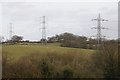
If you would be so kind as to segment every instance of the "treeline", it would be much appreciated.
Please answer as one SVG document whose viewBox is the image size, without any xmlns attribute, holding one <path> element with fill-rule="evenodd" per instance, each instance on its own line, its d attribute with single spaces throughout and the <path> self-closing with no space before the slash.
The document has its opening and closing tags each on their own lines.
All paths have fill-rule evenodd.
<svg viewBox="0 0 120 80">
<path fill-rule="evenodd" d="M 19 44 L 28 45 L 28 43 L 33 43 L 31 44 L 36 43 L 36 44 L 44 42 L 47 43 L 45 42 L 50 43 L 60 43 L 60 46 L 63 47 L 69 47 L 76 48 L 91 49 L 96 49 L 97 47 L 97 40 L 92 38 L 87 38 L 89 37 L 83 36 L 75 35 L 71 33 L 64 33 L 50 37 L 47 37 L 49 38 L 45 40 L 44 38 L 44 40 L 42 39 L 38 41 L 30 41 L 28 40 L 24 41 L 22 36 L 19 36 L 15 35 L 10 39 L 12 40 L 8 40 L 5 42 L 2 43 L 5 44 L 3 43 L 7 44 L 5 43 L 12 44 L 17 44 L 15 43 Z M 112 43 L 115 43 L 119 41 L 117 40 L 105 40 L 101 42 L 104 43 L 110 43 L 108 42 Z"/>
<path fill-rule="evenodd" d="M 71 33 L 65 33 L 63 34 L 57 35 L 52 37 L 48 39 L 48 42 L 60 42 L 62 47 L 68 47 L 81 48 L 86 48 L 87 46 L 87 37 L 82 36 L 78 36 Z"/>
<path fill-rule="evenodd" d="M 75 35 L 71 33 L 65 33 L 58 35 L 50 37 L 49 37 L 47 42 L 50 43 L 54 43 L 58 42 L 62 44 L 59 46 L 66 47 L 78 48 L 91 49 L 96 49 L 97 45 L 96 47 L 97 41 L 98 40 L 91 38 L 90 38 L 83 36 Z M 116 40 L 106 40 L 102 43 L 110 43 L 108 42 L 112 43 L 116 43 L 118 41 Z"/>
</svg>

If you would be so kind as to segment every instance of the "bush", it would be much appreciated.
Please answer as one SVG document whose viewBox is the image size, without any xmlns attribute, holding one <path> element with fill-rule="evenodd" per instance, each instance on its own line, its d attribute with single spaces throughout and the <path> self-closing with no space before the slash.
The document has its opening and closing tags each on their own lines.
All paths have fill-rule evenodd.
<svg viewBox="0 0 120 80">
<path fill-rule="evenodd" d="M 97 69 L 95 70 L 99 72 L 96 72 L 99 74 L 97 75 L 102 74 L 101 76 L 103 76 L 105 78 L 114 78 L 118 77 L 118 47 L 116 43 L 108 43 L 110 44 L 105 44 L 101 46 L 99 51 L 95 54 L 93 58 L 94 60 L 93 59 L 94 63 L 95 66 L 93 66 Z"/>
<path fill-rule="evenodd" d="M 51 73 L 48 62 L 45 60 L 43 60 L 43 62 L 42 60 L 40 64 L 39 62 L 38 68 L 41 73 L 43 79 L 44 78 L 50 78 L 51 77 Z"/>
<path fill-rule="evenodd" d="M 71 67 L 65 67 L 63 70 L 63 78 L 73 78 L 73 75 L 74 73 Z"/>
</svg>

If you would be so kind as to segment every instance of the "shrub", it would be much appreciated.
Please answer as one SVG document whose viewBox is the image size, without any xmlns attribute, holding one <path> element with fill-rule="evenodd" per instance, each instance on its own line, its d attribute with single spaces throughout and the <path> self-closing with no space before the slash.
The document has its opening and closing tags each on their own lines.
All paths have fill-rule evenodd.
<svg viewBox="0 0 120 80">
<path fill-rule="evenodd" d="M 39 64 L 38 67 L 39 71 L 40 71 L 43 78 L 50 78 L 51 76 L 51 74 L 48 62 L 46 60 L 42 60 Z"/>
<path fill-rule="evenodd" d="M 73 78 L 73 75 L 74 73 L 71 67 L 67 66 L 69 67 L 65 67 L 63 70 L 63 78 Z"/>
<path fill-rule="evenodd" d="M 116 43 L 108 43 L 110 44 L 105 44 L 101 46 L 99 51 L 95 54 L 93 58 L 94 60 L 94 65 L 96 66 L 94 66 L 96 69 L 96 71 L 101 71 L 101 73 L 99 72 L 97 73 L 104 74 L 100 76 L 103 76 L 105 78 L 116 78 L 118 74 L 117 70 L 118 72 L 118 47 Z"/>
</svg>

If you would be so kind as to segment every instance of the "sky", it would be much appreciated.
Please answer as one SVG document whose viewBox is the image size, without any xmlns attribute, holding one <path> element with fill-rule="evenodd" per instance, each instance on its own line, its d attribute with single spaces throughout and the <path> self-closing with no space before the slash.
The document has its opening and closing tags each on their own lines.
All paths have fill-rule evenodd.
<svg viewBox="0 0 120 80">
<path fill-rule="evenodd" d="M 24 38 L 24 40 L 28 40 L 37 41 L 41 39 L 42 34 L 41 30 L 42 26 L 41 24 L 42 20 L 41 17 L 44 16 L 46 17 L 46 33 L 47 37 L 49 37 L 66 32 L 72 33 L 76 35 L 84 36 L 91 37 L 89 36 L 94 36 L 97 34 L 96 30 L 90 28 L 98 26 L 97 25 L 97 22 L 90 20 L 97 18 L 99 13 L 101 14 L 101 18 L 107 19 L 109 21 L 105 22 L 102 22 L 102 26 L 110 29 L 106 30 L 102 30 L 102 35 L 107 36 L 107 38 L 112 39 L 116 39 L 118 36 L 118 4 L 117 0 L 116 1 L 110 0 L 105 2 L 101 0 L 100 2 L 95 2 L 95 0 L 91 0 L 91 2 L 86 0 L 79 2 L 76 1 L 78 0 L 62 1 L 58 0 L 58 2 L 53 0 L 49 1 L 46 0 L 44 1 L 39 2 L 31 0 L 26 0 L 22 1 L 18 0 L 4 0 L 0 5 L 1 6 L 0 9 L 1 13 L 0 14 L 0 21 L 2 22 L 0 25 L 0 31 L 1 31 L 0 35 L 4 36 L 6 38 L 4 39 L 9 39 L 9 35 L 10 27 L 9 23 L 13 23 L 13 34 L 16 35 L 23 36 Z"/>
</svg>

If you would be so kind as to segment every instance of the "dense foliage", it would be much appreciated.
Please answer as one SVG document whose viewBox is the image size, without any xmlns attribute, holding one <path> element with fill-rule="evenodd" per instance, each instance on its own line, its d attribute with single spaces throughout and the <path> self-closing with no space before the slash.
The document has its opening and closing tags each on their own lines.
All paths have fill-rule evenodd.
<svg viewBox="0 0 120 80">
<path fill-rule="evenodd" d="M 51 37 L 48 38 L 48 42 L 51 43 L 60 42 L 62 47 L 66 47 L 79 48 L 86 48 L 84 49 L 89 48 L 93 48 L 91 49 L 95 48 L 96 40 L 91 38 L 88 40 L 88 38 L 84 36 L 81 36 L 75 35 L 71 33 L 65 33 Z"/>
</svg>

